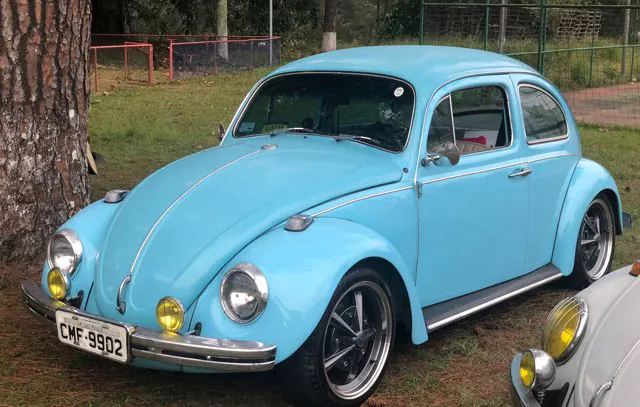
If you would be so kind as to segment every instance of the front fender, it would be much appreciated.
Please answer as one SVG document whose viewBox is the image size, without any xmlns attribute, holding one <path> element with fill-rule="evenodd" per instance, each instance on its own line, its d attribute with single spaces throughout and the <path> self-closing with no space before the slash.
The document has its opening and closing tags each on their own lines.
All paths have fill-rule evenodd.
<svg viewBox="0 0 640 407">
<path fill-rule="evenodd" d="M 71 278 L 71 296 L 75 297 L 80 290 L 84 291 L 86 299 L 94 279 L 94 273 L 96 265 L 96 259 L 101 248 L 109 225 L 114 214 L 120 205 L 116 203 L 112 204 L 99 200 L 87 206 L 64 223 L 58 230 L 63 229 L 70 229 L 74 231 L 81 241 L 83 250 L 82 257 L 78 267 Z M 44 291 L 48 294 L 47 275 L 49 268 L 46 258 L 43 265 L 43 272 L 41 278 L 41 285 Z"/>
<path fill-rule="evenodd" d="M 564 275 L 569 275 L 573 271 L 575 256 L 575 250 L 579 231 L 583 217 L 592 200 L 602 191 L 607 191 L 610 198 L 615 197 L 615 202 L 610 202 L 613 206 L 616 225 L 620 232 L 622 228 L 622 207 L 618 190 L 614 180 L 608 171 L 601 165 L 591 160 L 582 158 L 577 164 L 567 191 L 558 226 L 552 261 L 555 266 L 559 268 Z"/>
<path fill-rule="evenodd" d="M 242 250 L 209 285 L 203 292 L 197 302 L 191 324 L 192 330 L 199 321 L 202 325 L 202 336 L 207 336 L 258 341 L 277 346 L 276 362 L 281 362 L 290 356 L 306 341 L 318 324 L 340 280 L 351 267 L 364 258 L 375 257 L 384 258 L 395 266 L 404 282 L 408 294 L 412 317 L 412 338 L 414 343 L 422 343 L 428 338 L 411 272 L 406 266 L 393 246 L 379 234 L 357 223 L 337 218 L 317 218 L 305 232 L 289 232 L 280 227 L 274 229 L 262 236 Z M 269 301 L 262 316 L 252 323 L 243 325 L 231 321 L 224 313 L 220 304 L 220 283 L 227 270 L 239 262 L 251 262 L 258 266 L 266 276 L 269 288 Z"/>
</svg>

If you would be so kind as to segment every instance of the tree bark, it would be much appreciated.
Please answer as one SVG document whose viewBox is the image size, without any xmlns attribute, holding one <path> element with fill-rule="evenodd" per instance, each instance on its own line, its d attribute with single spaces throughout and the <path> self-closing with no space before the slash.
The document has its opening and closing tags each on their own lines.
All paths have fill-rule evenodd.
<svg viewBox="0 0 640 407">
<path fill-rule="evenodd" d="M 217 19 L 216 18 L 217 31 L 217 35 L 222 37 L 224 37 L 220 39 L 228 39 L 228 5 L 227 0 L 218 0 Z M 224 60 L 228 60 L 228 43 L 223 42 L 218 44 L 218 56 Z"/>
<path fill-rule="evenodd" d="M 336 30 L 337 2 L 337 0 L 324 0 L 324 14 L 323 29 L 322 52 L 332 51 L 336 50 L 337 45 Z"/>
<path fill-rule="evenodd" d="M 88 63 L 90 40 L 91 0 L 0 0 L 0 264 L 15 259 L 28 259 L 40 254 L 47 237 L 62 223 L 89 202 L 89 188 L 86 156 L 88 97 L 90 89 Z"/>
</svg>

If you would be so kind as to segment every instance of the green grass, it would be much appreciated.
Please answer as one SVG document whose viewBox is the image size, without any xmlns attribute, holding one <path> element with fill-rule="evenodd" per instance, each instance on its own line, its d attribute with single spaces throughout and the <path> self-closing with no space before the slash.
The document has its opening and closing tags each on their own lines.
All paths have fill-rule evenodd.
<svg viewBox="0 0 640 407">
<path fill-rule="evenodd" d="M 24 275 L 37 278 L 40 266 L 38 261 L 34 264 L 17 264 L 0 267 L 0 292 L 5 300 L 0 311 L 0 358 L 4 363 L 0 366 L 0 406 L 44 405 L 89 406 L 121 406 L 134 404 L 141 406 L 287 406 L 276 373 L 249 375 L 189 375 L 137 370 L 86 355 L 61 345 L 55 340 L 55 331 L 38 322 L 24 308 L 19 298 L 19 282 Z M 413 346 L 405 339 L 399 339 L 384 381 L 368 403 L 370 407 L 395 407 L 418 405 L 498 407 L 508 405 L 508 366 L 514 353 L 525 348 L 539 345 L 540 329 L 547 314 L 558 301 L 573 292 L 558 286 L 551 286 L 532 292 L 432 334 L 427 345 Z M 255 71 L 232 75 L 223 75 L 135 89 L 117 90 L 93 96 L 89 124 L 93 148 L 106 157 L 106 165 L 100 168 L 101 174 L 92 178 L 93 197 L 98 200 L 107 189 L 133 186 L 152 171 L 177 158 L 215 144 L 214 132 L 219 121 L 228 122 L 245 93 L 265 71 Z M 590 126 L 581 128 L 584 154 L 605 165 L 616 179 L 621 190 L 624 207 L 640 220 L 640 164 L 636 156 L 640 146 L 640 132 L 622 128 L 603 128 Z M 615 260 L 616 265 L 630 262 L 640 254 L 639 230 L 637 226 L 618 239 Z"/>
</svg>

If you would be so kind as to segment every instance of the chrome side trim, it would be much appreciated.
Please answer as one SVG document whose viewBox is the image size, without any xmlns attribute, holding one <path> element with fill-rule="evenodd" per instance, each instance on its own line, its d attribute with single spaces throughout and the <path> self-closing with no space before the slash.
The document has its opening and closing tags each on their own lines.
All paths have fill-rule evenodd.
<svg viewBox="0 0 640 407">
<path fill-rule="evenodd" d="M 140 256 L 150 237 L 164 217 L 185 197 L 198 186 L 211 177 L 226 168 L 246 158 L 261 152 L 263 150 L 258 150 L 240 157 L 218 168 L 205 176 L 195 183 L 185 191 L 177 198 L 173 202 L 170 206 L 166 208 L 150 229 L 137 252 L 133 262 L 129 271 L 129 275 L 132 275 Z"/>
<path fill-rule="evenodd" d="M 325 214 L 336 209 L 346 206 L 350 204 L 364 200 L 397 192 L 412 189 L 414 186 L 407 186 L 403 187 L 390 190 L 376 193 L 352 199 L 339 204 L 311 215 L 312 219 L 317 217 Z"/>
<path fill-rule="evenodd" d="M 533 289 L 546 284 L 562 277 L 561 273 L 557 274 L 536 282 L 530 285 L 508 293 L 502 296 L 498 297 L 472 308 L 466 310 L 430 325 L 427 326 L 427 330 L 430 332 L 480 311 L 481 311 L 494 305 Z"/>
<path fill-rule="evenodd" d="M 129 283 L 131 280 L 131 275 L 127 275 L 122 281 L 118 289 L 116 303 L 116 309 L 120 314 L 124 314 L 126 310 L 126 302 L 123 301 L 123 293 L 125 288 Z"/>
<path fill-rule="evenodd" d="M 450 176 L 422 181 L 421 180 L 421 184 L 424 185 L 447 180 L 457 178 L 498 170 L 516 166 L 522 166 L 542 161 L 559 158 L 571 156 L 578 156 L 578 154 L 570 153 L 564 153 L 556 155 L 547 157 L 538 158 L 530 160 L 488 168 L 459 174 L 455 174 Z"/>
<path fill-rule="evenodd" d="M 270 370 L 275 366 L 276 347 L 259 342 L 251 341 L 210 338 L 187 334 L 169 334 L 127 324 L 100 316 L 87 313 L 61 302 L 57 302 L 48 297 L 43 290 L 32 281 L 23 281 L 22 286 L 22 293 L 25 304 L 30 311 L 55 325 L 55 314 L 58 309 L 77 315 L 125 327 L 130 334 L 130 356 L 143 358 L 167 363 L 211 369 L 216 371 L 235 372 L 250 372 Z"/>
</svg>

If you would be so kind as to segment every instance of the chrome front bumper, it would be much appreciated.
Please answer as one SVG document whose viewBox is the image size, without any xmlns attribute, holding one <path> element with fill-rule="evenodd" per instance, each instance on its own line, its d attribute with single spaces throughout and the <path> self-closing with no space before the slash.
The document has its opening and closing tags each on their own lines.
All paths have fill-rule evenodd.
<svg viewBox="0 0 640 407">
<path fill-rule="evenodd" d="M 519 371 L 522 354 L 520 353 L 513 358 L 510 371 L 511 381 L 511 393 L 513 405 L 519 407 L 541 407 L 533 393 L 524 387 L 520 380 L 520 375 Z"/>
<path fill-rule="evenodd" d="M 210 369 L 222 372 L 254 372 L 272 370 L 275 364 L 276 347 L 266 345 L 260 342 L 244 341 L 208 338 L 192 335 L 180 335 L 168 334 L 125 324 L 130 333 L 130 353 L 133 358 L 138 357 L 145 359 L 179 365 Z M 46 320 L 55 324 L 55 311 L 60 309 L 90 318 L 121 325 L 121 322 L 110 320 L 91 314 L 86 313 L 74 307 L 53 300 L 39 287 L 32 281 L 23 281 L 22 286 L 23 298 L 28 309 Z"/>
</svg>

